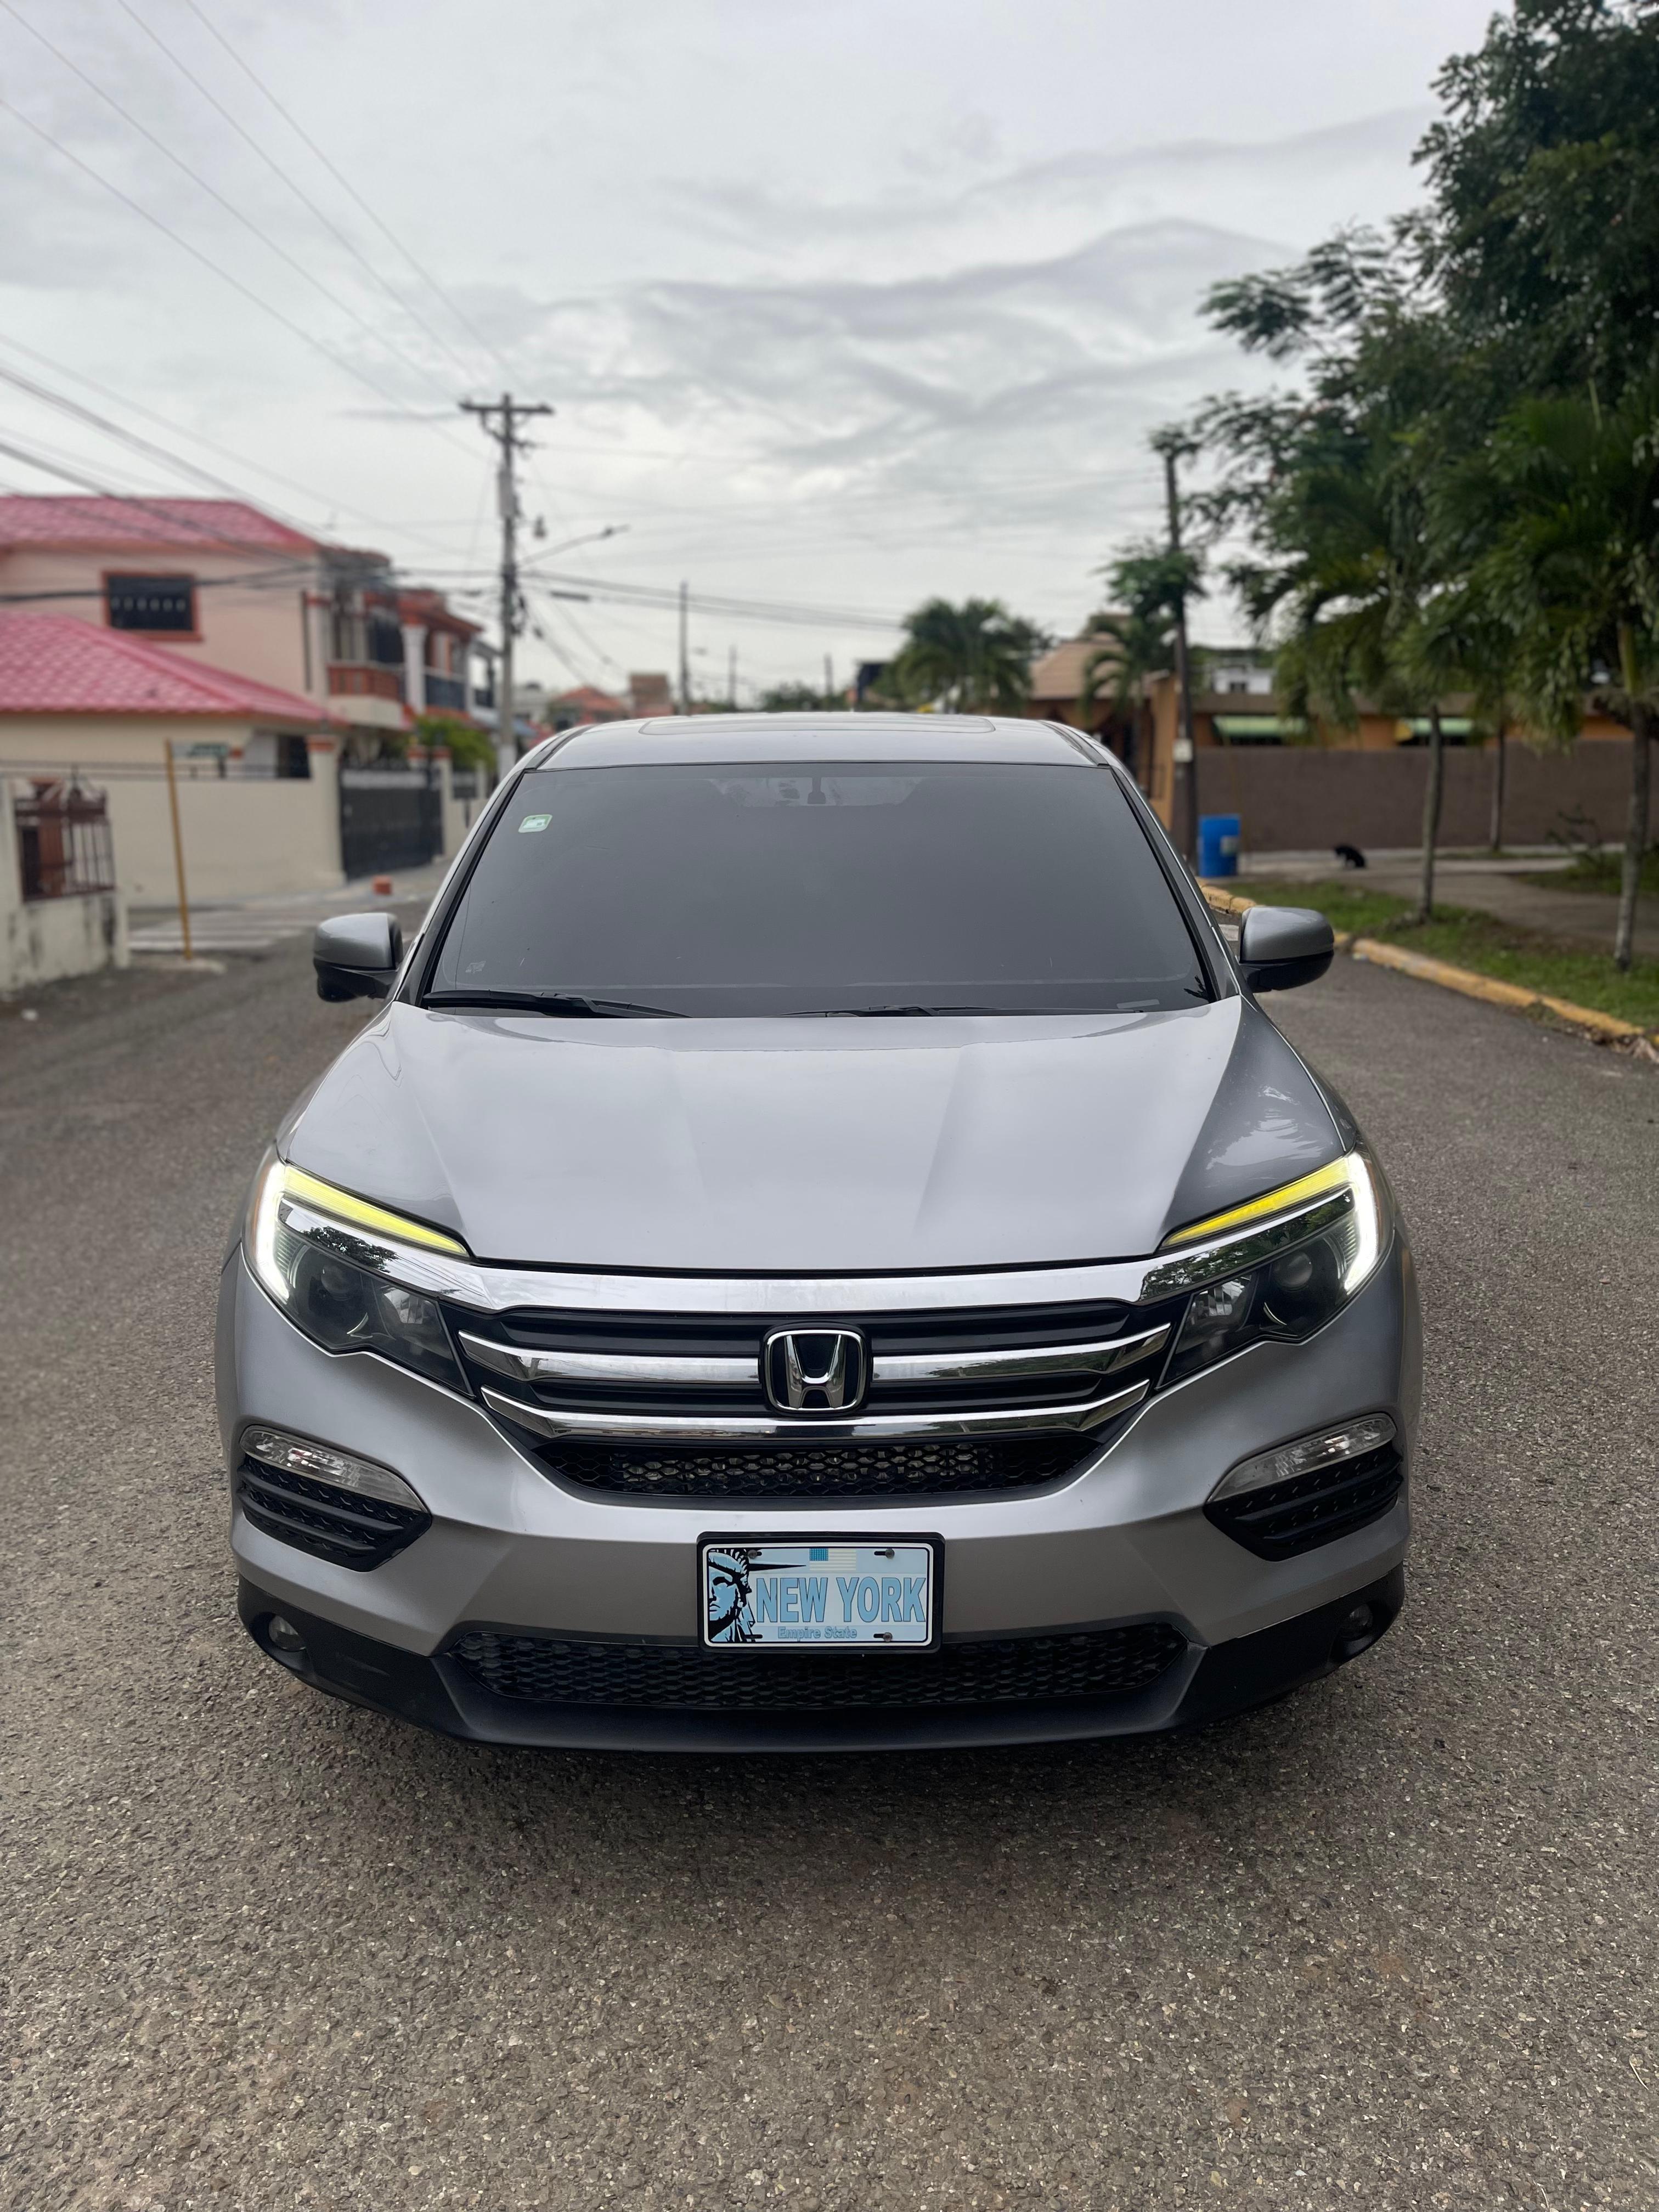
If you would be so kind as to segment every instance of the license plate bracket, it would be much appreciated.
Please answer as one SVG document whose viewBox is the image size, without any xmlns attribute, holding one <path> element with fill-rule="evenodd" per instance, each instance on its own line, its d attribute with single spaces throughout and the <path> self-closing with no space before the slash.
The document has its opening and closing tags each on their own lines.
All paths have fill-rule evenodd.
<svg viewBox="0 0 1659 2212">
<path fill-rule="evenodd" d="M 789 1535 L 775 1538 L 745 1532 L 733 1536 L 706 1535 L 698 1540 L 697 1600 L 700 1641 L 705 1648 L 753 1652 L 843 1650 L 867 1655 L 936 1650 L 939 1641 L 942 1539 L 930 1535 Z"/>
</svg>

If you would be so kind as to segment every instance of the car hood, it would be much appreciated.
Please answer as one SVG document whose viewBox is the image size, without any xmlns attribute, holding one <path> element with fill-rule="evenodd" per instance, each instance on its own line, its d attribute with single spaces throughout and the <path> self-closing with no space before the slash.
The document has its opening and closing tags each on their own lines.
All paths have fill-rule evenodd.
<svg viewBox="0 0 1659 2212">
<path fill-rule="evenodd" d="M 793 1274 L 976 1268 L 1125 1258 L 1153 1252 L 1170 1228 L 1268 1189 L 1334 1157 L 1342 1146 L 1329 1107 L 1303 1064 L 1253 1002 L 1236 997 L 1182 1012 L 1117 1015 L 802 1020 L 574 1020 L 389 1006 L 346 1048 L 280 1133 L 285 1158 L 352 1191 L 453 1231 L 479 1259 L 535 1266 Z"/>
</svg>

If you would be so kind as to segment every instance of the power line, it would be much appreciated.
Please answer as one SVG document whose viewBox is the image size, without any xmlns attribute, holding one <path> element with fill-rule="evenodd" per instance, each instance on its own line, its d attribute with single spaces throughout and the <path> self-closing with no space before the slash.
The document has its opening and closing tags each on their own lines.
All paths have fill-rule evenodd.
<svg viewBox="0 0 1659 2212">
<path fill-rule="evenodd" d="M 1 438 L 0 451 L 12 459 L 61 477 L 100 497 L 116 499 L 166 523 L 169 528 L 192 532 L 209 544 L 243 554 L 262 550 L 244 537 L 239 538 L 177 510 L 177 502 L 167 505 L 131 492 L 113 492 L 105 484 L 59 460 L 46 459 Z"/>
<path fill-rule="evenodd" d="M 333 365 L 367 386 L 404 419 L 418 422 L 428 420 L 410 411 L 362 368 L 333 349 L 238 278 L 66 146 L 1 94 L 0 106 L 38 138 L 252 304 Z M 459 447 L 459 442 L 440 429 L 436 434 Z"/>
<path fill-rule="evenodd" d="M 561 617 L 586 651 L 600 662 L 619 674 L 624 673 L 622 665 L 596 641 L 573 614 L 568 611 L 568 603 L 561 603 Z"/>
<path fill-rule="evenodd" d="M 579 684 L 586 680 L 583 672 L 553 636 L 550 635 L 539 622 L 532 617 L 529 618 L 528 628 L 538 641 L 548 647 L 564 665 Z"/>
<path fill-rule="evenodd" d="M 694 593 L 695 605 L 702 612 L 745 619 L 850 629 L 872 628 L 902 629 L 905 618 L 861 610 L 829 608 L 802 604 L 746 599 L 727 595 Z M 597 602 L 610 600 L 624 605 L 678 608 L 681 588 L 626 584 L 556 572 L 526 572 L 532 581 L 570 587 Z"/>
<path fill-rule="evenodd" d="M 271 106 L 434 293 L 445 304 L 470 337 L 500 364 L 506 367 L 500 349 L 477 330 L 452 297 L 407 247 L 275 94 L 194 0 L 184 0 L 190 9 Z"/>
<path fill-rule="evenodd" d="M 0 0 L 0 7 L 19 22 L 49 53 L 176 167 L 181 173 L 317 291 L 319 295 L 368 337 L 421 377 L 437 386 L 438 380 L 400 349 L 332 290 L 308 267 L 229 199 L 24 16 L 13 0 Z"/>
<path fill-rule="evenodd" d="M 84 373 L 54 361 L 9 333 L 0 333 L 0 345 L 79 384 L 174 434 L 301 495 L 325 511 L 343 510 L 379 530 L 410 538 L 441 554 L 450 550 L 434 539 L 422 538 L 416 527 L 380 517 L 329 494 L 325 495 L 217 441 L 202 432 L 176 422 L 127 394 L 117 391 Z M 48 398 L 48 387 L 41 386 L 39 393 L 46 403 L 73 410 L 79 404 L 64 394 Z M 133 443 L 136 434 L 93 416 L 109 434 L 124 442 Z M 258 504 L 239 491 L 235 495 L 248 504 Z"/>
<path fill-rule="evenodd" d="M 0 380 L 65 414 L 118 440 L 121 443 L 161 462 L 172 469 L 245 504 L 244 495 L 217 475 L 107 421 L 93 410 L 0 362 Z M 297 529 L 302 526 L 273 508 L 277 519 Z"/>
<path fill-rule="evenodd" d="M 450 344 L 390 283 L 362 251 L 354 240 L 338 226 L 207 86 L 127 0 L 116 0 L 123 10 L 203 97 L 363 269 L 368 276 L 437 345 L 465 377 L 471 372 Z"/>
</svg>

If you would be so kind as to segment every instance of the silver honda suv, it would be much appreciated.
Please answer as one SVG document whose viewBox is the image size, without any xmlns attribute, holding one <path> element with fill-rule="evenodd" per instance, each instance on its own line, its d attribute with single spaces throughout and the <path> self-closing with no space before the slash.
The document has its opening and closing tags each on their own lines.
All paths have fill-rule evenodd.
<svg viewBox="0 0 1659 2212">
<path fill-rule="evenodd" d="M 319 1689 L 460 1737 L 501 1743 L 737 1750 L 957 1745 L 1146 1732 L 1217 1718 L 1310 1681 L 1376 1642 L 1401 1608 L 1420 1355 L 1413 1270 L 1386 1183 L 1346 1109 L 1260 1010 L 1258 995 L 1322 975 L 1333 938 L 1319 915 L 1254 908 L 1231 951 L 1135 785 L 1093 741 L 1051 723 L 871 715 L 674 718 L 582 728 L 548 740 L 495 793 L 410 945 L 385 912 L 325 923 L 314 947 L 321 995 L 384 1001 L 275 1132 L 222 1279 L 216 1367 L 243 1622 L 268 1656 Z"/>
</svg>

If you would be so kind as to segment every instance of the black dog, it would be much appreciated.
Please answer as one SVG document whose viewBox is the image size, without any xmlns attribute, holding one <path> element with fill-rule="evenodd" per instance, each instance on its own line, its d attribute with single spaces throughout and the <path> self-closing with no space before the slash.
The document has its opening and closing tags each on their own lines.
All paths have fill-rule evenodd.
<svg viewBox="0 0 1659 2212">
<path fill-rule="evenodd" d="M 1346 869 L 1364 869 L 1368 866 L 1364 853 L 1353 844 L 1340 843 L 1334 847 L 1334 854 Z"/>
</svg>

